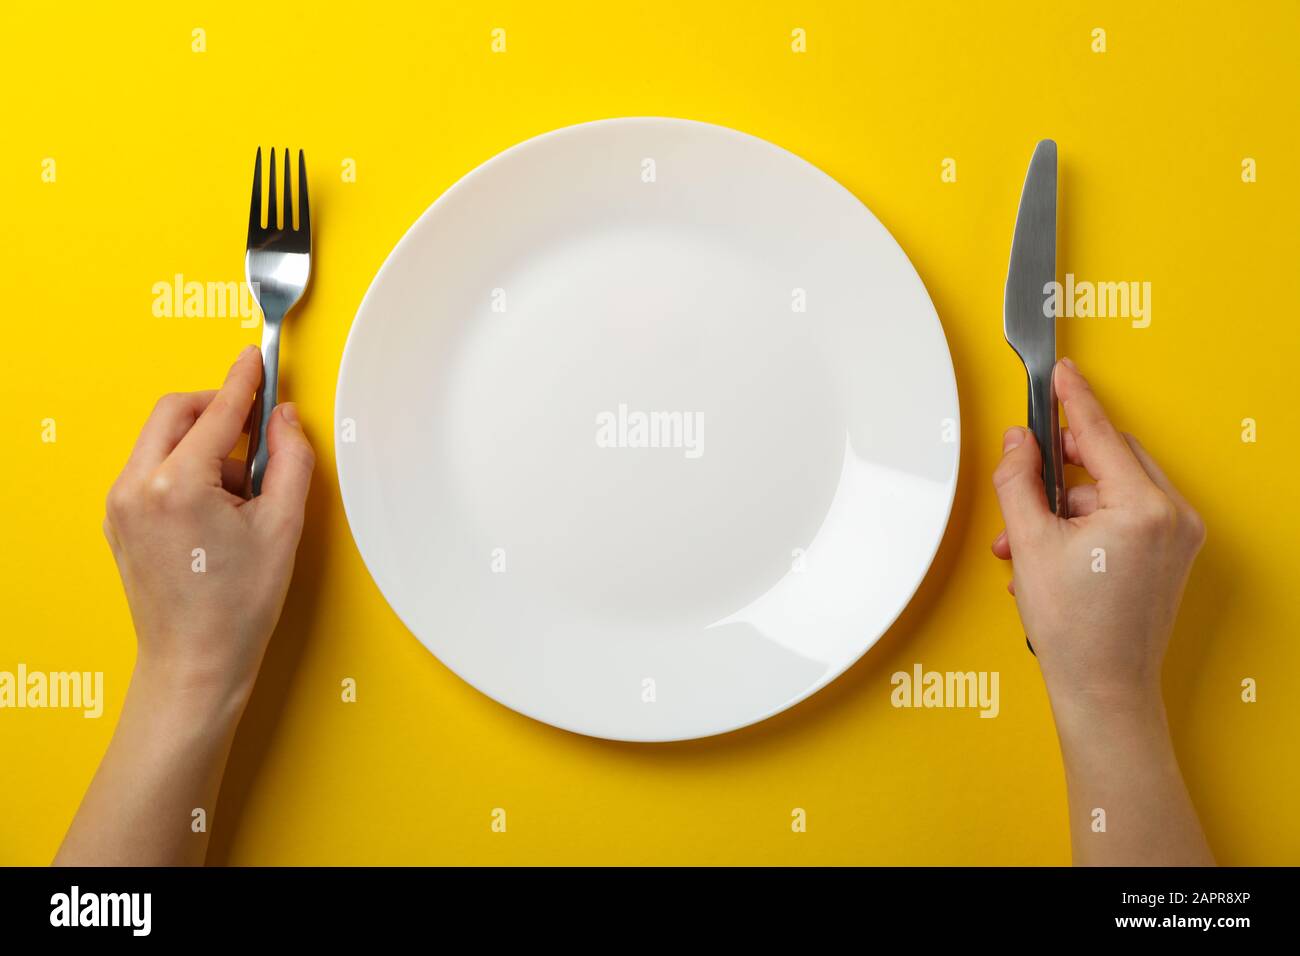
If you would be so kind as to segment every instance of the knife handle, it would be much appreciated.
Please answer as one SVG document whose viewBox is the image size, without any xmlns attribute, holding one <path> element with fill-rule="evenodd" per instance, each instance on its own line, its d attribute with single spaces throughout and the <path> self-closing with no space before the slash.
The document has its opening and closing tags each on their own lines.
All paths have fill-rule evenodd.
<svg viewBox="0 0 1300 956">
<path fill-rule="evenodd" d="M 1028 374 L 1029 390 L 1028 425 L 1038 443 L 1042 459 L 1042 477 L 1049 506 L 1054 513 L 1063 518 L 1068 516 L 1067 501 L 1063 479 L 1062 442 L 1059 424 L 1059 413 L 1052 366 L 1044 373 L 1030 370 Z M 1026 644 L 1031 653 L 1035 654 L 1031 643 L 1026 636 Z"/>
<path fill-rule="evenodd" d="M 1063 478 L 1062 447 L 1057 396 L 1054 387 L 1053 368 L 1049 368 L 1044 372 L 1029 371 L 1029 393 L 1028 426 L 1033 433 L 1038 444 L 1042 458 L 1042 477 L 1049 506 L 1054 513 L 1063 518 L 1068 516 L 1068 512 Z"/>
</svg>

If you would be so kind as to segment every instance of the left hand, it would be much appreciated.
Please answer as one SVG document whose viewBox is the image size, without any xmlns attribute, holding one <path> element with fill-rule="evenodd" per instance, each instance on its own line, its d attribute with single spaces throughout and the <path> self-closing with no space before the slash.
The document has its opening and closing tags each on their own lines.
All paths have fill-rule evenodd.
<svg viewBox="0 0 1300 956">
<path fill-rule="evenodd" d="M 279 404 L 269 422 L 269 458 L 261 497 L 243 500 L 244 462 L 229 457 L 242 435 L 263 372 L 259 352 L 251 345 L 234 362 L 220 390 L 164 395 L 145 424 L 127 464 L 108 494 L 104 530 L 118 566 L 136 628 L 139 650 L 136 671 L 184 692 L 209 691 L 233 701 L 247 700 L 285 599 L 304 522 L 305 504 L 315 457 L 291 404 Z"/>
</svg>

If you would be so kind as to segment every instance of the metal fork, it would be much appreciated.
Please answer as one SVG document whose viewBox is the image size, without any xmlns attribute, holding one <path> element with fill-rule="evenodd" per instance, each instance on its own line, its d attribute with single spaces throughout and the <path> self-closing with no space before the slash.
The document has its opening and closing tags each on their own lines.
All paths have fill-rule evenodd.
<svg viewBox="0 0 1300 956">
<path fill-rule="evenodd" d="M 279 338 L 284 317 L 301 299 L 310 279 L 311 235 L 306 167 L 303 151 L 298 152 L 300 203 L 298 209 L 298 227 L 294 229 L 294 208 L 289 149 L 284 149 L 284 182 L 281 224 L 277 227 L 276 153 L 273 147 L 270 154 L 267 224 L 262 227 L 262 149 L 258 147 L 255 167 L 246 254 L 246 278 L 264 317 L 262 342 L 263 376 L 255 401 L 250 422 L 245 494 L 249 499 L 260 494 L 268 457 L 267 432 L 270 417 L 277 403 Z"/>
</svg>

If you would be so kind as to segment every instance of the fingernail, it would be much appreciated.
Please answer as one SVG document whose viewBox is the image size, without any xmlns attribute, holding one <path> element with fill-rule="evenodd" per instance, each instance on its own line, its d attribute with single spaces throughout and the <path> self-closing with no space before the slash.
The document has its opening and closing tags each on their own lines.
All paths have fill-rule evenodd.
<svg viewBox="0 0 1300 956">
<path fill-rule="evenodd" d="M 243 349 L 238 357 L 241 359 L 250 353 L 258 351 L 258 347 L 254 344 L 250 344 Z"/>
<path fill-rule="evenodd" d="M 286 422 L 296 427 L 300 425 L 298 414 L 295 403 L 289 402 L 281 405 L 281 413 Z"/>
<path fill-rule="evenodd" d="M 1004 433 L 1003 450 L 1005 452 L 1022 444 L 1026 434 L 1025 429 L 1017 426 L 1013 426 Z"/>
<path fill-rule="evenodd" d="M 1061 363 L 1073 371 L 1078 372 L 1078 369 L 1073 360 L 1068 357 L 1062 357 L 1060 360 Z"/>
</svg>

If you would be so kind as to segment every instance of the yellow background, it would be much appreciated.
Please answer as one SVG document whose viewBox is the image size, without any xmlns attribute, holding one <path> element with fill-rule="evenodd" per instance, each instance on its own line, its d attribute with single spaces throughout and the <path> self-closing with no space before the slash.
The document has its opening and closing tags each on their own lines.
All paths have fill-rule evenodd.
<svg viewBox="0 0 1300 956">
<path fill-rule="evenodd" d="M 1019 191 L 1034 141 L 1054 136 L 1061 153 L 1061 269 L 1082 279 L 1151 281 L 1153 324 L 1140 331 L 1117 319 L 1062 321 L 1062 351 L 1078 360 L 1123 427 L 1138 434 L 1207 519 L 1210 538 L 1193 576 L 1167 668 L 1166 690 L 1179 756 L 1216 853 L 1224 863 L 1300 864 L 1297 546 L 1295 389 L 1300 57 L 1300 4 L 1290 3 L 601 3 L 318 4 L 6 4 L 0 19 L 0 82 L 5 102 L 0 169 L 5 356 L 0 398 L 5 454 L 0 669 L 105 670 L 108 707 L 98 722 L 71 711 L 0 710 L 0 863 L 49 861 L 110 736 L 135 655 L 128 613 L 100 526 L 104 495 L 159 393 L 215 386 L 239 348 L 259 336 L 233 319 L 155 319 L 151 286 L 178 273 L 199 281 L 241 280 L 251 161 L 256 145 L 304 147 L 309 160 L 317 256 L 310 299 L 286 326 L 283 397 L 297 400 L 320 456 L 294 588 L 232 758 L 214 828 L 212 860 L 233 863 L 685 863 L 1060 864 L 1069 861 L 1062 771 L 1045 692 L 988 543 L 1002 526 L 989 481 L 1004 426 L 1024 420 L 1023 373 L 1000 335 L 1002 291 Z M 564 733 L 512 713 L 460 682 L 403 629 L 369 578 L 349 535 L 335 479 L 331 418 L 337 368 L 348 327 L 369 281 L 405 229 L 448 185 L 500 150 L 543 131 L 595 118 L 654 114 L 708 120 L 764 137 L 815 162 L 866 202 L 906 249 L 938 306 L 957 369 L 964 425 L 960 483 L 951 524 L 931 574 L 901 620 L 857 666 L 809 701 L 765 723 L 721 738 L 659 746 L 614 744 Z M 891 709 L 889 675 L 920 661 L 927 669 L 1000 671 L 1002 715 Z M 358 680 L 358 703 L 340 703 L 341 678 Z M 507 808 L 508 833 L 489 831 L 492 808 Z M 791 808 L 807 809 L 808 833 L 791 833 Z M 1242 678 L 1258 680 L 1258 703 L 1240 702 Z M 507 29 L 507 53 L 490 53 L 490 30 Z M 1258 420 L 1258 443 L 1241 442 L 1242 418 Z M 794 27 L 807 29 L 808 53 L 790 52 Z M 1241 182 L 1243 157 L 1258 161 L 1258 183 Z M 940 182 L 943 158 L 957 160 L 958 182 Z M 1092 28 L 1107 30 L 1107 52 L 1090 51 Z M 57 443 L 41 442 L 42 419 L 57 420 Z M 207 52 L 191 52 L 193 28 L 206 29 Z M 357 182 L 341 182 L 343 159 L 356 159 Z M 41 182 L 44 158 L 56 159 L 57 182 Z"/>
</svg>

